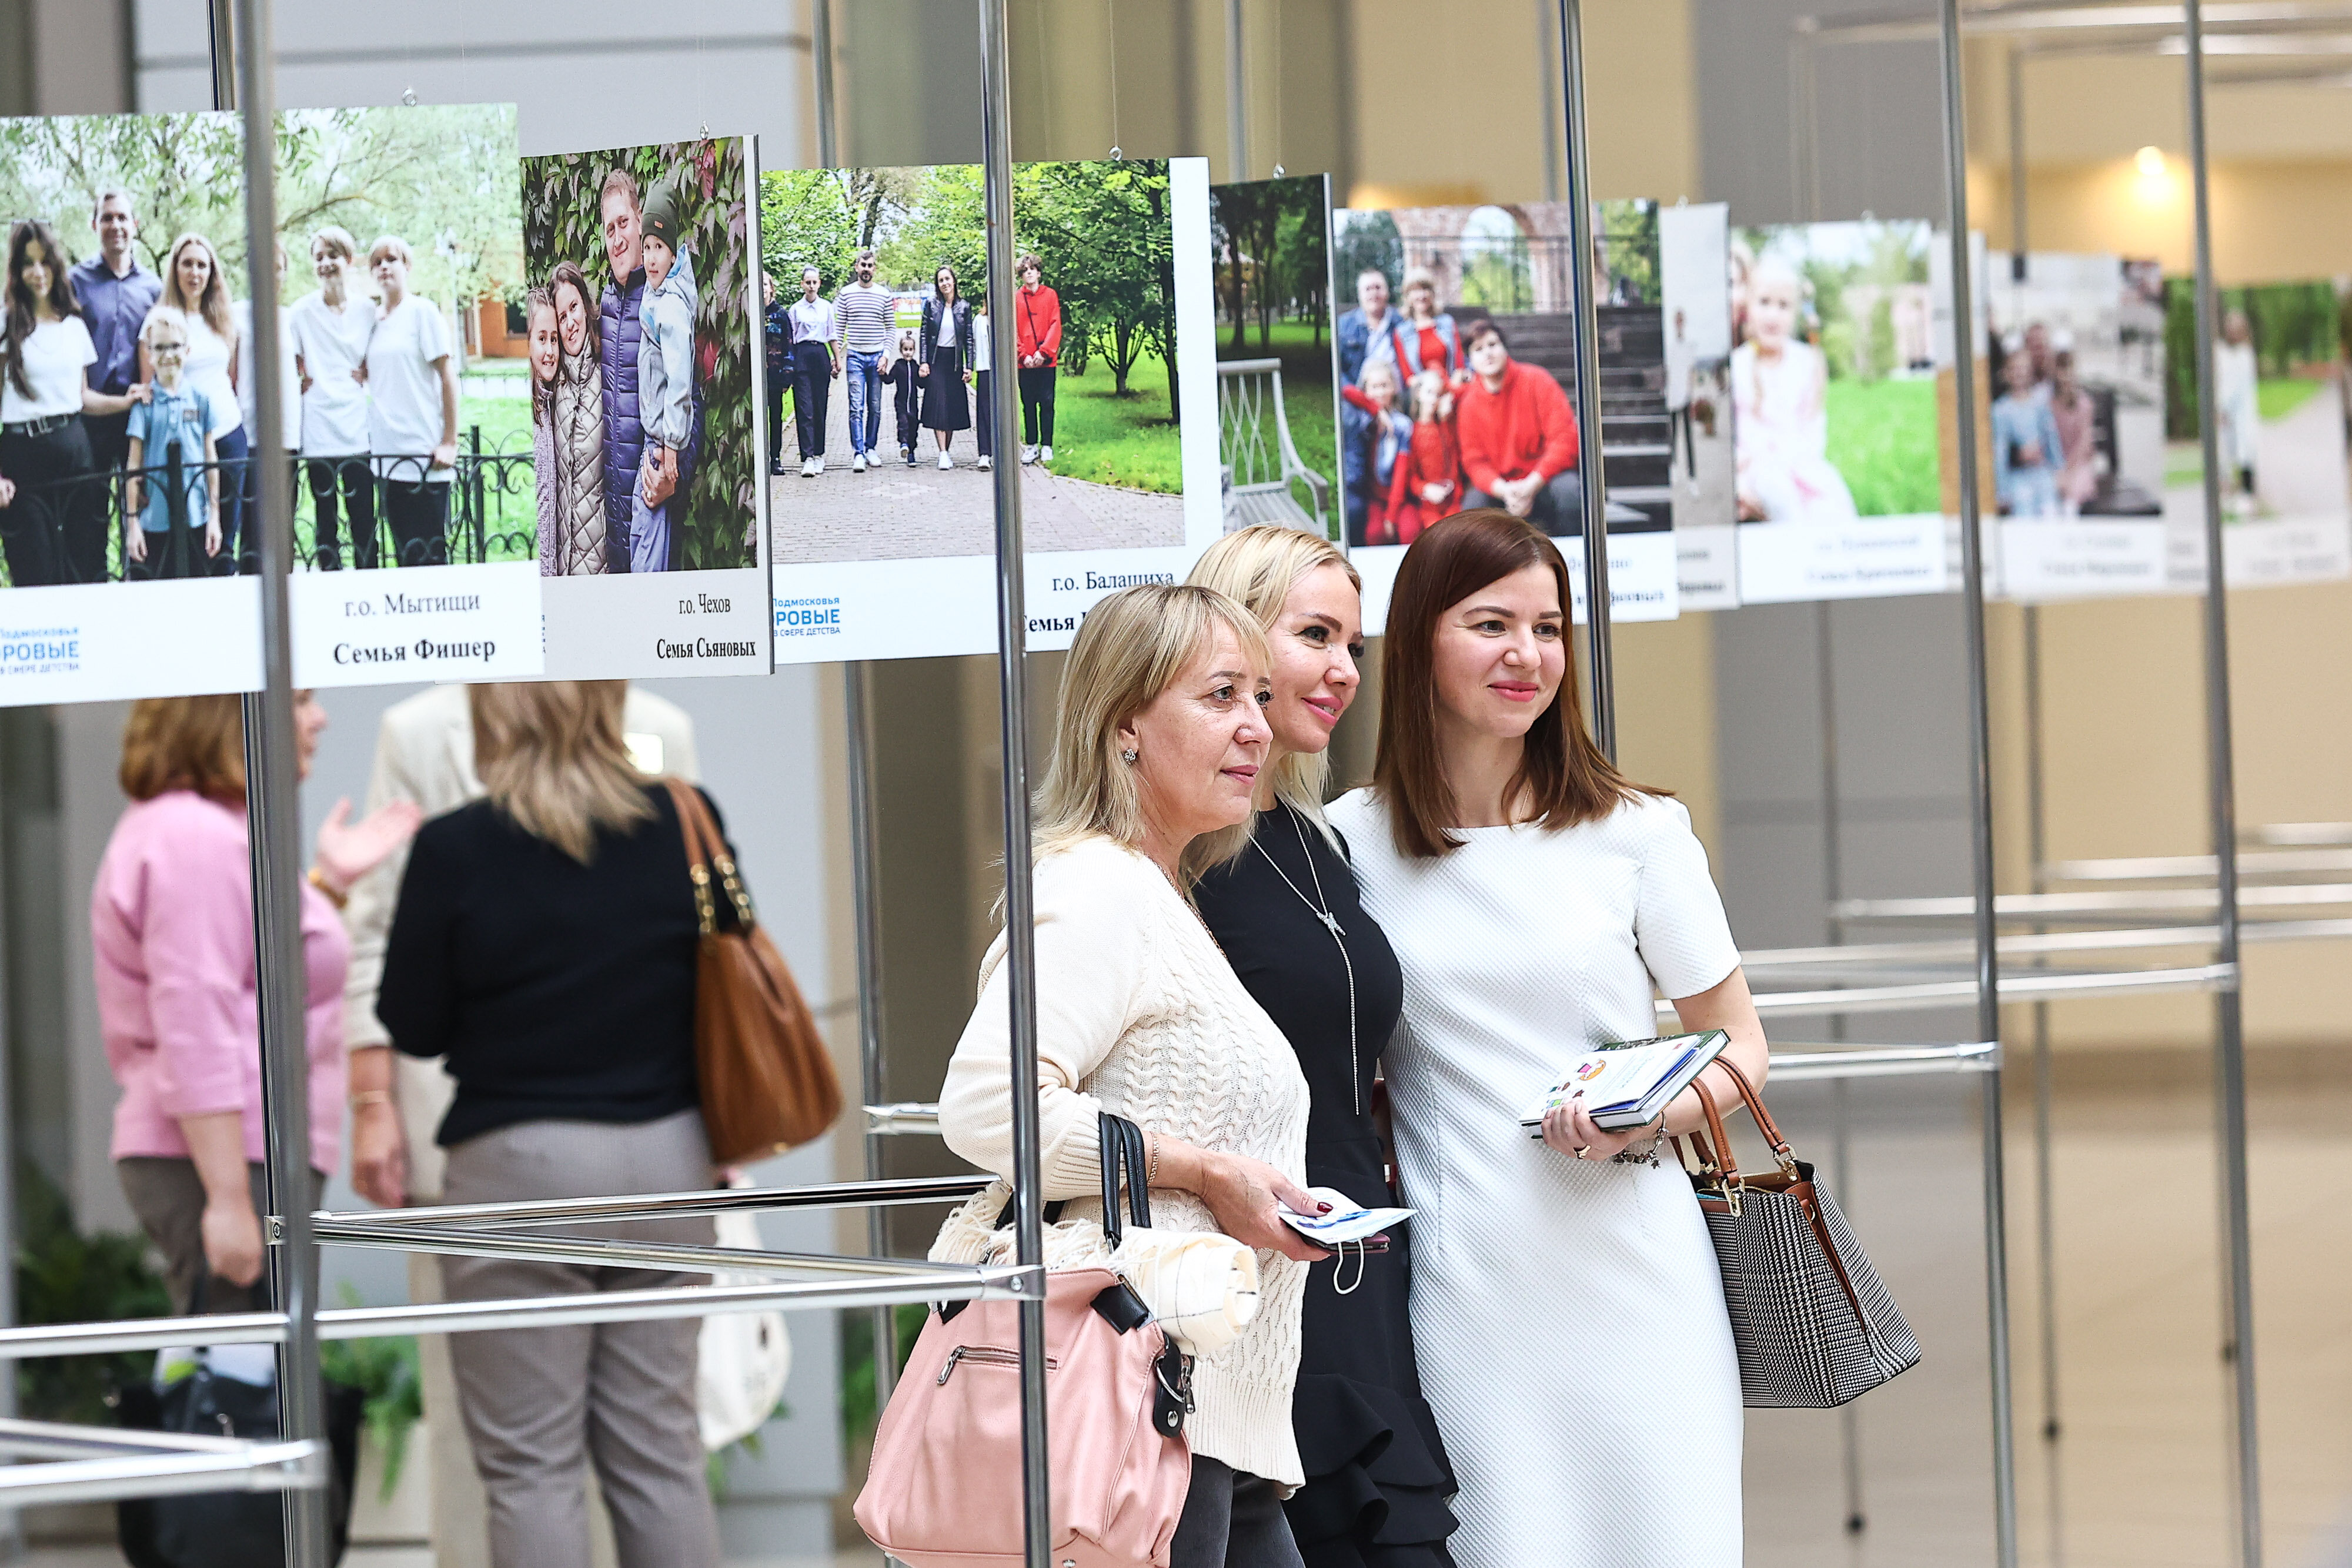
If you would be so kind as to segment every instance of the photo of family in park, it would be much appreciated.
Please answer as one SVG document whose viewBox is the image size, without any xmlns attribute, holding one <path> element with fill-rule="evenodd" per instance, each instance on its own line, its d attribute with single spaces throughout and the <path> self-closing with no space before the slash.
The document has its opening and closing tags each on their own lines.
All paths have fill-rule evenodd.
<svg viewBox="0 0 2352 1568">
<path fill-rule="evenodd" d="M 5 327 L 0 327 L 0 546 L 10 587 L 247 574 L 258 570 L 257 394 L 239 123 L 233 115 L 190 114 L 0 120 L 0 217 L 7 224 Z M 481 402 L 460 392 L 467 359 L 522 270 L 511 107 L 288 111 L 278 117 L 278 231 L 275 257 L 282 426 L 279 444 L 296 467 L 296 566 L 316 570 L 439 565 L 496 559 L 479 438 Z"/>
<path fill-rule="evenodd" d="M 983 176 L 979 166 L 770 171 L 761 178 L 761 279 L 774 560 L 794 564 L 972 556 L 993 549 L 995 465 L 1020 466 L 1027 546 L 1034 551 L 1181 545 L 1185 539 L 1171 172 L 1165 161 L 1125 160 L 1014 166 L 1014 289 L 1003 302 L 987 298 Z M 1018 400 L 1017 448 L 996 450 L 992 414 L 1001 398 Z M 1013 363 L 997 365 L 992 329 L 1000 308 L 1013 318 Z"/>
<path fill-rule="evenodd" d="M 1731 253 L 1732 350 L 1729 373 L 1736 449 L 1738 515 L 1741 523 L 1835 523 L 1859 517 L 1939 512 L 1939 423 L 1927 224 L 1864 221 L 1738 229 Z"/>
<path fill-rule="evenodd" d="M 757 567 L 757 432 L 751 374 L 751 261 L 744 140 L 710 139 L 536 157 L 520 161 L 525 288 L 518 310 L 527 348 L 537 555 L 542 576 L 571 577 Z"/>
<path fill-rule="evenodd" d="M 1499 507 L 1562 538 L 1582 534 L 1570 208 L 1561 202 L 1335 213 L 1335 276 L 1354 296 L 1335 324 L 1343 406 L 1340 427 L 1348 540 L 1351 546 L 1409 545 L 1427 524 L 1465 507 Z M 1676 410 L 1670 404 L 1657 206 L 1652 202 L 1600 203 L 1594 230 L 1598 350 L 1611 532 L 1644 533 L 1674 525 Z"/>
<path fill-rule="evenodd" d="M 1334 398 L 1329 177 L 1318 174 L 1211 186 L 1210 246 L 1217 324 L 1219 446 L 1224 529 L 1229 532 L 1261 522 L 1294 527 L 1339 541 L 1344 513 L 1339 490 L 1338 405 Z"/>
<path fill-rule="evenodd" d="M 2213 367 L 2223 510 L 2231 524 L 2276 519 L 2341 519 L 2352 507 L 2347 481 L 2347 361 L 2352 361 L 2352 287 L 2342 278 L 2276 282 L 2221 289 Z M 2186 277 L 2163 279 L 2166 465 L 2167 511 L 2202 510 L 2202 458 L 2199 444 L 2193 288 Z"/>
<path fill-rule="evenodd" d="M 1990 252 L 1986 258 L 1987 359 L 1992 392 L 1989 412 L 1994 498 L 2000 517 L 2021 519 L 2159 517 L 2163 511 L 2165 350 L 2161 300 L 2150 301 L 2115 256 L 2034 253 L 2020 269 L 2008 253 Z"/>
</svg>

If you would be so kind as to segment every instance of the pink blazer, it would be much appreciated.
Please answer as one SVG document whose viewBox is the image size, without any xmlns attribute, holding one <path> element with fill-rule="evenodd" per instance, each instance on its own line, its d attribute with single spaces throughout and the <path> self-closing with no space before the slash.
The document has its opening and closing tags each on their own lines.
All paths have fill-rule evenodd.
<svg viewBox="0 0 2352 1568">
<path fill-rule="evenodd" d="M 101 1030 L 111 1072 L 122 1092 L 114 1117 L 111 1157 L 187 1157 L 179 1117 L 241 1111 L 247 1159 L 264 1159 L 253 908 L 244 811 L 183 790 L 130 805 L 118 822 L 98 872 L 91 908 L 95 980 Z M 335 910 L 320 893 L 305 884 L 302 891 L 302 935 L 307 973 L 306 1034 L 311 1163 L 331 1173 L 338 1162 L 344 1095 L 341 1006 L 351 946 Z"/>
</svg>

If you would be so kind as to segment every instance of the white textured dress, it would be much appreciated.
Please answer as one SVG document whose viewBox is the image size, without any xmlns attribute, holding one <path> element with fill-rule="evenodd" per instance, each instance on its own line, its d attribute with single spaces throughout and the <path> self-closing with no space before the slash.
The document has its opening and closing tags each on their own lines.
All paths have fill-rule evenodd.
<svg viewBox="0 0 2352 1568">
<path fill-rule="evenodd" d="M 1689 1181 L 1668 1156 L 1658 1165 L 1580 1162 L 1527 1135 L 1517 1120 L 1572 1055 L 1596 1043 L 1657 1035 L 1653 988 L 1684 998 L 1721 983 L 1739 963 L 1705 855 L 1678 801 L 1643 797 L 1599 821 L 1551 832 L 1538 825 L 1457 830 L 1463 847 L 1434 860 L 1404 857 L 1375 796 L 1359 789 L 1329 809 L 1351 846 L 1364 904 L 1388 933 L 1404 973 L 1403 1018 L 1384 1052 L 1403 1199 L 1416 1209 L 1412 1314 L 1424 1395 L 1434 1411 L 1460 1486 L 1452 1549 L 1462 1568 L 1733 1568 L 1741 1562 L 1742 1396 L 1717 1264 Z"/>
</svg>

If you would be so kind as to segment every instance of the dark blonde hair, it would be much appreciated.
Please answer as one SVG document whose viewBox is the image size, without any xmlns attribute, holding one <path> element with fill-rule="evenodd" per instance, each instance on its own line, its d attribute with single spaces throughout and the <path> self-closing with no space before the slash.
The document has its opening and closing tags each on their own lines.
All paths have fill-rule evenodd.
<svg viewBox="0 0 2352 1568">
<path fill-rule="evenodd" d="M 1397 849 L 1411 859 L 1436 858 L 1462 845 L 1452 834 L 1460 813 L 1440 757 L 1433 643 L 1444 612 L 1485 588 L 1531 566 L 1543 566 L 1552 576 L 1563 613 L 1572 601 L 1568 570 L 1558 548 L 1538 528 L 1499 508 L 1457 512 L 1425 529 L 1408 549 L 1394 580 L 1384 638 L 1382 698 L 1373 787 L 1389 811 Z M 1589 736 L 1581 716 L 1572 643 L 1557 695 L 1525 735 L 1520 767 L 1505 793 L 1506 805 L 1525 801 L 1533 819 L 1552 831 L 1603 818 L 1626 800 L 1671 792 L 1634 783 L 1619 771 Z"/>
<path fill-rule="evenodd" d="M 1212 589 L 1185 583 L 1130 587 L 1099 601 L 1087 613 L 1071 647 L 1059 695 L 1053 756 L 1036 802 L 1032 837 L 1041 857 L 1099 835 L 1133 849 L 1147 831 L 1135 770 L 1120 759 L 1119 726 L 1144 711 L 1211 643 L 1219 625 L 1228 628 L 1255 667 L 1265 669 L 1270 662 L 1262 629 L 1245 608 Z"/>
<path fill-rule="evenodd" d="M 124 730 L 118 779 L 124 795 L 143 802 L 173 790 L 186 790 L 242 809 L 247 788 L 242 699 L 235 694 L 142 699 L 134 703 Z"/>
<path fill-rule="evenodd" d="M 551 681 L 478 685 L 468 687 L 477 772 L 496 809 L 518 826 L 583 864 L 591 863 L 600 831 L 626 834 L 656 814 L 645 789 L 646 779 L 628 759 L 622 722 L 625 681 Z"/>
<path fill-rule="evenodd" d="M 175 240 L 170 250 L 162 282 L 161 303 L 203 319 L 213 331 L 229 344 L 233 354 L 237 340 L 226 279 L 216 247 L 203 235 L 189 231 Z M 181 254 L 191 246 L 202 246 L 210 269 L 207 281 L 200 297 L 192 301 L 182 293 L 178 274 Z"/>
</svg>

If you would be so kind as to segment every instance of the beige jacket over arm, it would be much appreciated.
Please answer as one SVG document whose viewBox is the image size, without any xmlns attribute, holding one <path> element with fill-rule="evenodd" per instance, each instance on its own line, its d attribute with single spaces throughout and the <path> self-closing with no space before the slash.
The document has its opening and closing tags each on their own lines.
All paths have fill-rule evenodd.
<svg viewBox="0 0 2352 1568">
<path fill-rule="evenodd" d="M 474 767 L 470 710 L 464 685 L 433 686 L 390 707 L 382 718 L 364 810 L 371 812 L 397 799 L 414 801 L 430 818 L 468 803 L 484 793 Z M 407 857 L 405 845 L 352 886 L 344 919 L 352 946 L 343 1009 L 346 1050 L 391 1046 L 391 1036 L 375 1013 L 385 948 Z M 444 1158 L 434 1134 L 454 1094 L 454 1082 L 439 1061 L 396 1057 L 395 1094 L 408 1146 L 410 1196 L 430 1201 L 442 1193 Z M 692 722 L 677 706 L 633 687 L 627 695 L 623 719 L 633 756 L 642 767 L 699 780 Z"/>
</svg>

